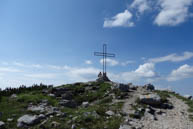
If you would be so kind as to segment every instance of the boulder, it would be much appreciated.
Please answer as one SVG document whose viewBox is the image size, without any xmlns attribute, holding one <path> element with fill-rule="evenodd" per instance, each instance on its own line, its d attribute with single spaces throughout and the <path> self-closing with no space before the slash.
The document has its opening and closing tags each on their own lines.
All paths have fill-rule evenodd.
<svg viewBox="0 0 193 129">
<path fill-rule="evenodd" d="M 0 122 L 0 129 L 4 128 L 5 127 L 5 123 L 1 121 Z"/>
<path fill-rule="evenodd" d="M 43 106 L 36 106 L 32 105 L 27 108 L 28 111 L 37 112 L 45 112 L 45 110 Z"/>
<path fill-rule="evenodd" d="M 62 99 L 71 100 L 72 100 L 73 96 L 73 94 L 69 92 L 66 93 L 60 96 L 62 96 Z"/>
<path fill-rule="evenodd" d="M 91 116 L 95 118 L 96 119 L 98 119 L 100 116 L 95 112 L 97 111 L 92 111 L 94 112 L 85 112 L 82 114 L 86 117 Z"/>
<path fill-rule="evenodd" d="M 115 113 L 114 112 L 109 110 L 110 111 L 108 111 L 104 113 L 110 116 L 113 116 Z"/>
<path fill-rule="evenodd" d="M 118 87 L 121 91 L 125 92 L 128 92 L 130 88 L 130 85 L 123 84 L 119 83 L 121 84 L 118 84 L 117 89 Z"/>
<path fill-rule="evenodd" d="M 184 95 L 184 97 L 190 100 L 193 98 L 191 95 Z"/>
<path fill-rule="evenodd" d="M 21 117 L 17 120 L 18 124 L 17 122 L 17 127 L 22 128 L 22 127 L 31 126 L 39 123 L 41 119 L 39 116 L 35 115 L 25 115 Z"/>
<path fill-rule="evenodd" d="M 51 124 L 52 127 L 54 128 L 58 128 L 60 125 L 61 124 L 55 121 L 54 120 Z"/>
<path fill-rule="evenodd" d="M 153 106 L 157 106 L 162 104 L 162 102 L 160 96 L 156 94 L 150 94 L 148 95 L 140 95 L 139 98 L 140 102 L 146 104 Z"/>
<path fill-rule="evenodd" d="M 119 129 L 129 129 L 133 129 L 129 127 L 131 126 L 127 125 L 121 125 Z"/>
<path fill-rule="evenodd" d="M 13 120 L 13 118 L 8 118 L 7 120 L 8 122 L 12 122 Z"/>
<path fill-rule="evenodd" d="M 143 86 L 147 89 L 145 90 L 152 90 L 150 91 L 155 90 L 155 87 L 151 84 L 147 84 Z"/>
<path fill-rule="evenodd" d="M 89 102 L 83 102 L 82 104 L 82 108 L 83 107 L 85 108 L 89 106 Z"/>
<path fill-rule="evenodd" d="M 77 103 L 73 100 L 61 100 L 59 103 L 59 105 L 71 108 L 76 108 L 77 107 Z"/>
<path fill-rule="evenodd" d="M 13 94 L 9 97 L 12 99 L 18 98 L 17 97 L 17 95 L 15 94 Z"/>
<path fill-rule="evenodd" d="M 63 94 L 64 94 L 71 89 L 67 88 L 53 88 L 51 92 L 52 93 L 57 97 L 61 97 L 62 95 Z"/>
</svg>

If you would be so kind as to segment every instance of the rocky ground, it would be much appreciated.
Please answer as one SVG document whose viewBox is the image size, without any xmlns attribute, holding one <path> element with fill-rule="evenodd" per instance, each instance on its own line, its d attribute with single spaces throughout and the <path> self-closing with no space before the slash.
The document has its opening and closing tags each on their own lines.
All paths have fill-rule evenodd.
<svg viewBox="0 0 193 129">
<path fill-rule="evenodd" d="M 2 96 L 0 100 L 0 129 L 15 129 L 19 128 L 42 129 L 54 129 L 52 128 L 61 129 L 193 129 L 193 114 L 192 116 L 193 108 L 193 104 L 192 97 L 190 96 L 183 97 L 176 93 L 171 91 L 163 91 L 155 90 L 154 86 L 150 84 L 143 86 L 135 86 L 131 84 L 121 84 L 113 82 L 101 82 L 93 81 L 93 82 L 69 84 L 56 87 L 51 87 L 35 91 L 31 90 L 23 93 L 12 94 L 11 96 Z"/>
</svg>

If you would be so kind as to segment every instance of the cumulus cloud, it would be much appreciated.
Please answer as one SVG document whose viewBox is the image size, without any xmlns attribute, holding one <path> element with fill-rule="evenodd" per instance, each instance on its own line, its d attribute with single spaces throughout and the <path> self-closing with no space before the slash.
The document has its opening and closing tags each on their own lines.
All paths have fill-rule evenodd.
<svg viewBox="0 0 193 129">
<path fill-rule="evenodd" d="M 192 4 L 193 0 L 158 0 L 158 3 L 160 7 L 161 8 L 159 13 L 156 17 L 154 23 L 160 26 L 174 26 L 179 24 L 185 22 L 190 15 L 189 8 Z"/>
<path fill-rule="evenodd" d="M 90 65 L 91 63 L 92 65 L 92 61 L 90 60 L 86 60 L 85 63 L 86 64 Z"/>
<path fill-rule="evenodd" d="M 193 52 L 184 52 L 183 55 L 180 56 L 174 53 L 175 54 L 171 54 L 166 56 L 156 58 L 152 58 L 147 61 L 151 62 L 156 63 L 169 61 L 172 62 L 178 62 L 187 60 L 193 57 Z"/>
<path fill-rule="evenodd" d="M 107 65 L 114 66 L 118 65 L 120 63 L 118 61 L 113 59 L 107 58 L 106 61 Z M 100 63 L 103 64 L 103 59 L 102 60 L 101 58 Z"/>
<path fill-rule="evenodd" d="M 115 16 L 109 19 L 110 18 L 106 19 L 105 18 L 104 25 L 102 26 L 107 27 L 130 27 L 134 26 L 134 22 L 132 22 L 132 17 L 133 17 L 132 13 L 127 10 L 126 10 L 123 12 L 119 13 Z"/>
<path fill-rule="evenodd" d="M 193 66 L 190 66 L 186 64 L 181 66 L 177 69 L 172 71 L 170 75 L 168 76 L 167 80 L 170 81 L 175 81 L 180 80 L 186 78 L 193 77 Z"/>
<path fill-rule="evenodd" d="M 134 20 L 143 14 L 148 11 L 149 12 L 153 13 L 155 16 L 154 20 L 153 18 L 153 23 L 159 26 L 175 26 L 185 22 L 186 21 L 193 16 L 193 14 L 190 10 L 191 6 L 192 6 L 193 0 L 133 0 L 133 1 L 129 6 L 124 12 L 119 13 L 113 17 L 108 19 L 105 19 L 104 24 L 103 26 L 106 27 L 130 27 L 134 26 Z"/>
<path fill-rule="evenodd" d="M 130 7 L 133 8 L 137 9 L 137 11 L 141 14 L 145 12 L 146 11 L 150 10 L 151 8 L 151 1 L 149 0 L 134 0 L 131 5 Z"/>
<path fill-rule="evenodd" d="M 116 81 L 120 81 L 124 82 L 135 81 L 144 80 L 144 78 L 147 82 L 149 79 L 153 80 L 157 78 L 158 77 L 159 77 L 157 73 L 155 71 L 155 65 L 152 63 L 146 63 L 144 64 L 139 66 L 136 70 L 132 71 L 124 72 L 116 74 L 111 73 L 108 75 Z"/>
</svg>

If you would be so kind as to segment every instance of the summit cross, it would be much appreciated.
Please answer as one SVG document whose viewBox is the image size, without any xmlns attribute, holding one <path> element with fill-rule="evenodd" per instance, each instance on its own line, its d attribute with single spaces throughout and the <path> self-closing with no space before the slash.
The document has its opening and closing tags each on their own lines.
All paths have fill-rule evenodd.
<svg viewBox="0 0 193 129">
<path fill-rule="evenodd" d="M 102 56 L 103 58 L 103 75 L 106 75 L 106 71 L 107 59 L 106 61 L 107 57 L 115 57 L 115 54 L 111 53 L 107 53 L 107 45 L 105 44 L 103 44 L 103 52 L 94 52 L 94 56 Z"/>
</svg>

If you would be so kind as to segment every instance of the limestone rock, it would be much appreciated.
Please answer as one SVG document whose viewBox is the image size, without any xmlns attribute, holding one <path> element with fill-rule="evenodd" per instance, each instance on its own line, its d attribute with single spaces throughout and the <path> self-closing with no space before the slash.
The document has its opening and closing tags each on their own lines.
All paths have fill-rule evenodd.
<svg viewBox="0 0 193 129">
<path fill-rule="evenodd" d="M 75 101 L 71 100 L 62 100 L 58 103 L 62 106 L 73 108 L 76 108 L 77 107 L 77 103 Z"/>
<path fill-rule="evenodd" d="M 150 94 L 148 95 L 140 95 L 140 97 L 139 98 L 141 103 L 147 104 L 153 106 L 157 106 L 161 104 L 162 104 L 162 102 L 160 96 L 156 94 Z"/>
<path fill-rule="evenodd" d="M 87 106 L 88 108 L 89 104 L 88 102 L 84 102 L 83 101 L 82 106 L 86 108 Z"/>
<path fill-rule="evenodd" d="M 21 117 L 16 121 L 18 122 L 17 127 L 22 128 L 22 127 L 31 126 L 36 124 L 40 122 L 40 120 L 41 120 L 39 116 L 35 115 L 31 116 L 33 115 L 25 115 Z"/>
<path fill-rule="evenodd" d="M 107 115 L 112 116 L 115 114 L 114 112 L 109 110 L 109 111 L 106 112 Z"/>
<path fill-rule="evenodd" d="M 18 98 L 17 97 L 17 95 L 15 94 L 13 94 L 9 97 L 12 99 Z"/>
<path fill-rule="evenodd" d="M 3 128 L 4 128 L 5 124 L 4 122 L 0 121 L 0 129 Z"/>
</svg>

